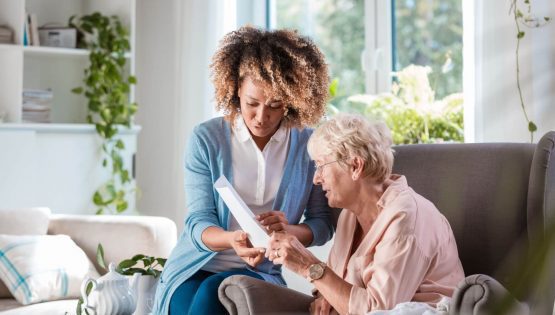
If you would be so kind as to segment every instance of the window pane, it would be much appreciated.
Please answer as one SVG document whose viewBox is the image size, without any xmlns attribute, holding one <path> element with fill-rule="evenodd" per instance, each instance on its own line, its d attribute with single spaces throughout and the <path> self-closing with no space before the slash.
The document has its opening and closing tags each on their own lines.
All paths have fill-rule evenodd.
<svg viewBox="0 0 555 315">
<path fill-rule="evenodd" d="M 297 29 L 300 33 L 311 37 L 323 52 L 329 65 L 331 79 L 338 79 L 339 83 L 337 94 L 338 99 L 347 96 L 364 92 L 364 75 L 360 65 L 361 53 L 364 48 L 364 0 L 275 0 L 274 5 L 275 23 L 274 28 L 288 28 Z"/>
<path fill-rule="evenodd" d="M 395 70 L 399 70 L 411 64 L 429 66 L 433 69 L 429 76 L 431 86 L 435 93 L 436 99 L 440 99 L 452 93 L 462 92 L 462 0 L 394 0 L 394 63 Z"/>
</svg>

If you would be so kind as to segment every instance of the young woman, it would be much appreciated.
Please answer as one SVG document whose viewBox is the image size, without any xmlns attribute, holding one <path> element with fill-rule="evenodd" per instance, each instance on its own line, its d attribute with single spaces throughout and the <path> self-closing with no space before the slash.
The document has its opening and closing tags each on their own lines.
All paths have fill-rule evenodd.
<svg viewBox="0 0 555 315">
<path fill-rule="evenodd" d="M 328 241 L 333 233 L 330 209 L 320 187 L 313 185 L 314 165 L 307 154 L 306 145 L 312 131 L 306 127 L 319 121 L 324 112 L 328 93 L 328 72 L 322 53 L 309 39 L 289 30 L 266 31 L 251 27 L 243 27 L 224 36 L 213 58 L 212 71 L 218 110 L 224 110 L 225 117 L 210 120 L 197 126 L 188 142 L 185 163 L 185 187 L 188 211 L 183 234 L 167 262 L 157 290 L 155 314 L 217 314 L 226 312 L 218 299 L 218 286 L 228 276 L 242 274 L 279 284 L 284 284 L 280 268 L 264 258 L 264 248 L 253 248 L 233 217 L 213 187 L 214 182 L 222 175 L 226 176 L 269 233 L 273 231 L 286 231 L 297 238 L 304 246 L 321 245 Z"/>
</svg>

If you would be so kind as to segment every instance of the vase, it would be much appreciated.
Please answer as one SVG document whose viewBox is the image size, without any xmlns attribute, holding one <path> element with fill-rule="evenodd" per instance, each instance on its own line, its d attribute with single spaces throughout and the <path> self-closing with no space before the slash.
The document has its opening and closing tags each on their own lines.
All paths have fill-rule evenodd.
<svg viewBox="0 0 555 315">
<path fill-rule="evenodd" d="M 152 311 L 154 304 L 154 299 L 157 286 L 158 282 L 158 278 L 148 275 L 142 275 L 137 279 L 138 283 L 136 288 L 137 298 L 137 306 L 134 315 L 150 315 Z"/>
</svg>

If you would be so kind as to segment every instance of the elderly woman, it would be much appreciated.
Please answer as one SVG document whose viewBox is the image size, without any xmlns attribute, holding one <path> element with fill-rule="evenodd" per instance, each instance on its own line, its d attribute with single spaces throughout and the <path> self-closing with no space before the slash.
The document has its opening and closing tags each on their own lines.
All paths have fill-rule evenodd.
<svg viewBox="0 0 555 315">
<path fill-rule="evenodd" d="M 333 234 L 330 209 L 321 188 L 313 184 L 314 164 L 308 156 L 307 143 L 313 130 L 304 127 L 317 123 L 323 115 L 328 94 L 328 74 L 323 55 L 311 40 L 292 31 L 282 30 L 268 31 L 250 27 L 243 27 L 224 36 L 213 58 L 212 69 L 217 109 L 224 112 L 224 116 L 207 121 L 196 127 L 188 143 L 185 159 L 185 189 L 188 210 L 183 233 L 167 262 L 157 290 L 154 314 L 215 314 L 226 313 L 218 298 L 218 286 L 226 277 L 239 274 L 265 280 L 277 284 L 285 284 L 279 267 L 264 258 L 264 248 L 253 248 L 213 186 L 214 182 L 222 175 L 226 176 L 268 232 L 285 231 L 293 235 L 305 246 L 325 244 Z"/>
<path fill-rule="evenodd" d="M 414 301 L 427 303 L 433 306 L 444 297 L 451 297 L 455 287 L 465 276 L 458 255 L 456 243 L 449 223 L 434 205 L 409 187 L 404 176 L 392 174 L 393 154 L 391 137 L 388 129 L 382 124 L 371 124 L 362 117 L 354 115 L 338 115 L 318 128 L 309 140 L 308 149 L 317 166 L 313 182 L 323 187 L 330 206 L 344 208 L 338 222 L 335 240 L 327 263 L 321 262 L 292 235 L 285 233 L 273 233 L 266 255 L 275 263 L 283 265 L 313 283 L 317 297 L 310 307 L 314 314 L 327 314 L 333 310 L 341 314 L 362 314 L 375 310 L 387 310 L 402 302 Z"/>
</svg>

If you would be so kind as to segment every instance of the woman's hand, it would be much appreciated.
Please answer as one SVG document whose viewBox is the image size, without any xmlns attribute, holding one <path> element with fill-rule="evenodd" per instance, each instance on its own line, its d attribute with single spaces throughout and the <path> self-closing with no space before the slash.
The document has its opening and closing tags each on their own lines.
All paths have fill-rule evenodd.
<svg viewBox="0 0 555 315">
<path fill-rule="evenodd" d="M 247 235 L 244 231 L 238 230 L 231 233 L 230 245 L 239 257 L 252 267 L 254 267 L 260 263 L 264 258 L 265 248 L 253 248 L 252 245 L 248 239 Z"/>
<path fill-rule="evenodd" d="M 290 234 L 282 233 L 274 233 L 271 236 L 265 255 L 267 257 L 275 264 L 282 264 L 287 268 L 296 273 L 306 278 L 308 274 L 308 268 L 313 264 L 320 262 L 311 252 L 304 247 L 296 237 Z"/>
<path fill-rule="evenodd" d="M 270 211 L 262 213 L 256 216 L 256 218 L 266 230 L 268 233 L 275 232 L 285 231 L 289 223 L 283 211 L 277 211 L 273 210 L 275 211 Z"/>
<path fill-rule="evenodd" d="M 311 303 L 309 310 L 311 315 L 328 315 L 330 312 L 332 308 L 328 301 L 323 297 L 321 296 L 317 298 Z"/>
</svg>

